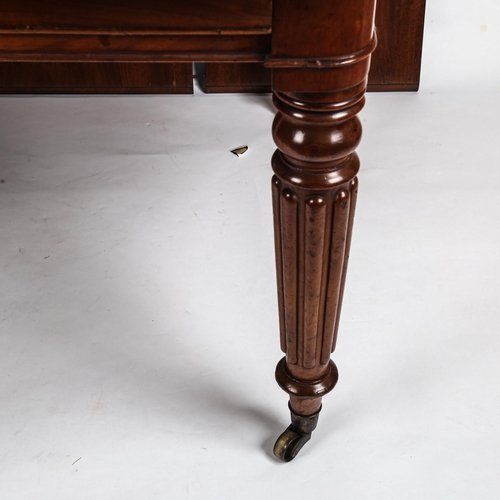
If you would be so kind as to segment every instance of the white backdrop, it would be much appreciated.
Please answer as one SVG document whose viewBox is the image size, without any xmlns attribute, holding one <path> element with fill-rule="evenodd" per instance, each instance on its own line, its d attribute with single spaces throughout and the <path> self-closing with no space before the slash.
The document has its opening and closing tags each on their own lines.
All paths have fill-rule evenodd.
<svg viewBox="0 0 500 500">
<path fill-rule="evenodd" d="M 468 88 L 482 90 L 497 90 L 500 79 L 500 67 L 498 53 L 500 42 L 500 4 L 492 0 L 479 0 L 472 2 L 447 0 L 427 1 L 424 46 L 422 89 L 436 90 L 441 89 L 447 90 Z"/>
</svg>

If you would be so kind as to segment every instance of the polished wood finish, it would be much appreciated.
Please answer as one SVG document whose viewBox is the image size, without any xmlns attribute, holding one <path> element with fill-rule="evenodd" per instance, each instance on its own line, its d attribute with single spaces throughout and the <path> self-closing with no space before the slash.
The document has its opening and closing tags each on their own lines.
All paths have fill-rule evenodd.
<svg viewBox="0 0 500 500">
<path fill-rule="evenodd" d="M 189 34 L 231 35 L 271 33 L 271 0 L 233 0 L 229 2 L 222 0 L 140 0 L 87 0 L 80 2 L 61 0 L 0 0 L 0 33 L 29 34 L 44 33 L 49 34 L 55 31 L 63 31 L 68 34 L 84 35 L 88 34 L 109 35 L 142 34 L 150 35 Z"/>
<path fill-rule="evenodd" d="M 368 91 L 415 91 L 419 88 L 425 9 L 425 0 L 377 0 L 376 21 L 378 44 L 377 48 L 372 57 L 368 83 Z M 209 63 L 206 67 L 206 89 L 208 93 L 229 92 L 271 92 L 271 70 L 258 63 L 249 64 L 239 63 L 232 64 L 218 63 Z"/>
<path fill-rule="evenodd" d="M 222 0 L 188 0 L 181 2 L 174 0 L 144 0 L 140 3 L 135 0 L 90 0 L 82 4 L 60 0 L 48 0 L 41 2 L 34 0 L 0 0 L 0 61 L 145 62 L 190 62 L 203 61 L 248 62 L 262 61 L 270 49 L 271 0 L 258 0 L 251 2 L 240 0 L 229 2 Z"/>
<path fill-rule="evenodd" d="M 162 64 L 120 63 L 40 63 L 12 62 L 10 63 L 0 63 L 0 93 L 7 94 L 120 94 L 128 93 L 143 94 L 193 94 L 193 72 L 191 63 L 166 63 Z"/>
<path fill-rule="evenodd" d="M 273 52 L 267 63 L 272 71 L 274 99 L 278 112 L 273 125 L 273 137 L 278 148 L 273 158 L 273 191 L 281 337 L 281 345 L 286 357 L 278 365 L 276 375 L 278 383 L 290 396 L 290 408 L 295 414 L 306 416 L 316 413 L 321 407 L 321 400 L 335 385 L 338 375 L 330 356 L 335 347 L 348 258 L 357 188 L 358 158 L 354 151 L 361 138 L 361 124 L 356 116 L 363 106 L 371 53 L 376 43 L 373 27 L 375 0 L 354 0 L 332 4 L 318 1 L 306 3 L 295 0 L 276 0 L 274 9 L 276 20 L 273 24 Z M 299 25 L 291 38 L 288 27 Z"/>
<path fill-rule="evenodd" d="M 234 63 L 230 64 L 224 63 L 207 63 L 203 83 L 204 88 L 207 93 L 271 93 L 271 69 L 264 67 L 264 63 Z"/>
<path fill-rule="evenodd" d="M 75 35 L 62 32 L 52 34 L 35 34 L 31 35 L 15 34 L 0 34 L 0 62 L 22 61 L 47 62 L 185 62 L 210 61 L 233 62 L 254 62 L 263 61 L 270 50 L 271 39 L 270 35 L 179 35 L 113 35 L 109 34 Z"/>
<path fill-rule="evenodd" d="M 371 54 L 377 45 L 374 30 L 375 0 L 273 0 L 271 35 L 265 22 L 255 22 L 256 17 L 269 18 L 268 2 L 190 0 L 178 8 L 177 2 L 103 2 L 111 11 L 100 10 L 96 2 L 84 3 L 96 6 L 96 17 L 74 3 L 51 0 L 35 11 L 38 21 L 22 29 L 29 8 L 36 2 L 21 0 L 17 14 L 2 20 L 5 34 L 0 34 L 0 61 L 116 61 L 188 62 L 203 54 L 204 61 L 262 61 L 271 72 L 274 101 L 278 111 L 271 130 L 277 149 L 272 160 L 274 175 L 272 182 L 281 342 L 285 357 L 277 365 L 276 380 L 290 396 L 291 424 L 278 440 L 273 451 L 283 461 L 293 460 L 316 426 L 322 399 L 337 384 L 338 372 L 329 354 L 335 349 L 353 222 L 359 164 L 355 150 L 361 138 L 361 124 L 357 116 L 363 106 Z M 168 26 L 152 20 L 158 11 L 139 12 L 153 7 L 171 9 L 175 23 Z M 232 34 L 199 33 L 200 29 L 213 30 L 217 25 L 221 30 L 234 29 Z M 199 8 L 196 15 L 178 16 L 186 6 Z M 236 10 L 243 18 L 238 25 L 227 21 Z M 137 34 L 134 30 L 159 30 L 167 26 L 165 33 Z M 7 13 L 9 4 L 2 0 L 3 14 Z M 61 19 L 73 19 L 75 24 L 62 24 Z M 56 15 L 52 9 L 59 4 L 63 10 Z M 45 5 L 55 18 L 45 14 Z M 118 6 L 123 6 L 124 14 L 120 16 Z"/>
<path fill-rule="evenodd" d="M 373 53 L 368 87 L 368 91 L 417 91 L 419 87 L 423 40 L 425 11 L 426 0 L 377 0 L 377 6 L 376 21 L 378 44 L 377 50 Z"/>
<path fill-rule="evenodd" d="M 154 63 L 137 65 L 107 65 L 84 63 L 69 66 L 38 63 L 34 65 L 5 66 L 0 62 L 0 93 L 147 93 L 189 93 L 191 85 L 186 83 L 183 70 L 165 66 L 158 68 Z M 368 91 L 415 91 L 419 87 L 425 7 L 425 0 L 378 0 L 376 18 L 378 45 L 372 59 L 369 76 Z M 129 30 L 132 17 L 136 31 L 139 27 L 155 32 L 162 22 L 176 33 L 186 32 L 188 28 L 179 29 L 186 21 L 186 11 L 199 12 L 195 18 L 198 27 L 225 26 L 224 33 L 229 30 L 228 26 L 241 30 L 243 25 L 254 31 L 260 26 L 267 33 L 271 28 L 270 2 L 251 3 L 249 16 L 241 16 L 239 9 L 241 3 L 231 3 L 232 11 L 225 11 L 226 19 L 216 14 L 222 4 L 213 2 L 207 19 L 201 14 L 203 2 L 190 6 L 190 2 L 175 6 L 178 14 L 174 17 L 166 15 L 170 7 L 169 2 L 153 2 L 145 15 L 142 11 L 136 20 L 132 14 L 138 12 L 134 6 L 135 2 L 129 1 L 120 8 L 113 4 L 112 10 L 107 10 L 102 2 L 97 3 L 100 19 L 101 30 L 113 33 L 109 28 L 111 24 L 110 13 L 117 15 L 122 29 L 128 22 Z M 271 92 L 271 70 L 263 65 L 265 47 L 252 53 L 233 55 L 232 60 L 251 59 L 263 61 L 259 63 L 207 63 L 206 68 L 206 78 L 203 83 L 205 90 L 210 93 L 227 92 Z M 67 2 L 59 2 L 64 8 L 56 13 L 52 12 L 58 4 L 49 4 L 49 10 L 38 2 L 20 2 L 11 7 L 12 3 L 0 0 L 0 9 L 3 28 L 0 33 L 19 28 L 31 19 L 30 34 L 37 26 L 47 31 L 48 26 L 54 26 L 56 18 L 51 14 L 57 14 L 59 21 L 66 20 L 66 26 L 74 16 L 81 29 L 94 32 L 95 26 L 88 17 L 77 16 L 69 10 Z M 201 54 L 192 54 L 191 61 L 222 59 L 230 54 L 209 55 L 205 49 Z M 123 60 L 151 60 L 156 53 L 144 52 L 140 54 L 122 54 Z M 108 55 L 100 53 L 93 56 L 99 60 L 116 61 L 118 56 L 114 53 Z M 21 56 L 25 59 L 46 60 L 46 56 L 33 54 Z M 72 60 L 89 60 L 88 55 L 83 56 L 73 55 Z M 59 55 L 52 53 L 53 60 L 68 60 Z M 182 50 L 177 56 L 177 60 L 183 60 Z M 270 48 L 270 38 L 266 42 Z"/>
</svg>

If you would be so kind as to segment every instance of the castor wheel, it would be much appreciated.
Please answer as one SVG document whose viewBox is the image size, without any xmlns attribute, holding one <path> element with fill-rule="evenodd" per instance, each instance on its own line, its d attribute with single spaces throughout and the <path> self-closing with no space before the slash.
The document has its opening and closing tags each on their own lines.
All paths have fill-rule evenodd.
<svg viewBox="0 0 500 500">
<path fill-rule="evenodd" d="M 274 448 L 274 454 L 280 461 L 289 462 L 294 459 L 305 444 L 310 440 L 312 431 L 316 428 L 321 408 L 317 412 L 312 415 L 306 416 L 296 414 L 289 405 L 292 423 L 279 437 L 276 442 Z"/>
<path fill-rule="evenodd" d="M 279 437 L 276 442 L 273 450 L 274 454 L 280 461 L 289 462 L 294 459 L 307 441 L 309 441 L 311 434 L 302 434 L 298 432 L 290 425 Z"/>
</svg>

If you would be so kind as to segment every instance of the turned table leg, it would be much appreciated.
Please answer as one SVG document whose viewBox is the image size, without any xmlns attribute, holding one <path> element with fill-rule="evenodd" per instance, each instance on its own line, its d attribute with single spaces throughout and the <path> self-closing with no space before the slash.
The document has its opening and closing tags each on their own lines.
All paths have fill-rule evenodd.
<svg viewBox="0 0 500 500">
<path fill-rule="evenodd" d="M 286 355 L 277 365 L 276 378 L 281 388 L 289 394 L 292 423 L 277 440 L 273 453 L 281 460 L 290 461 L 295 457 L 316 427 L 323 396 L 333 389 L 338 379 L 337 367 L 329 357 L 335 346 L 348 258 L 357 188 L 358 157 L 354 151 L 361 138 L 361 124 L 356 115 L 363 106 L 370 55 L 375 47 L 373 28 L 374 0 L 356 0 L 331 2 L 286 0 L 274 0 L 274 14 L 279 21 L 273 28 L 273 56 L 266 63 L 273 71 L 274 101 L 278 111 L 273 126 L 273 137 L 278 148 L 271 161 L 275 175 L 272 180 L 281 339 L 281 346 Z M 281 36 L 284 17 L 295 23 L 300 18 L 304 33 L 299 30 L 293 43 Z M 304 19 L 310 19 L 309 31 L 304 26 Z M 302 37 L 311 47 L 299 44 Z"/>
<path fill-rule="evenodd" d="M 289 394 L 292 425 L 277 442 L 275 452 L 279 458 L 290 459 L 298 452 L 298 441 L 304 444 L 316 426 L 322 397 L 334 388 L 338 378 L 337 368 L 329 356 L 334 349 L 342 298 L 357 189 L 356 175 L 359 169 L 359 159 L 353 152 L 361 137 L 361 125 L 355 114 L 363 105 L 363 91 L 356 98 L 339 106 L 334 93 L 323 96 L 275 93 L 275 102 L 279 111 L 274 123 L 273 134 L 279 149 L 274 155 L 272 163 L 275 174 L 273 181 L 273 192 L 281 337 L 281 345 L 286 357 L 278 364 L 276 375 L 279 385 Z M 290 143 L 298 135 L 302 136 L 299 144 Z"/>
</svg>

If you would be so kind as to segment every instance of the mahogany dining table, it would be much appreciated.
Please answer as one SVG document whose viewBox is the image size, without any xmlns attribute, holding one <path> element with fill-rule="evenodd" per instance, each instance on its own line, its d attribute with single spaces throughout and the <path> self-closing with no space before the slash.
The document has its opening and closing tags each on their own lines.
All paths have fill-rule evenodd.
<svg viewBox="0 0 500 500">
<path fill-rule="evenodd" d="M 277 147 L 271 161 L 274 174 L 272 180 L 280 335 L 284 356 L 277 365 L 276 381 L 289 396 L 291 424 L 277 439 L 274 450 L 277 459 L 287 462 L 294 458 L 316 428 L 323 399 L 337 384 L 338 372 L 331 356 L 336 344 L 358 186 L 357 175 L 360 165 L 356 150 L 361 138 L 361 123 L 357 116 L 364 105 L 371 55 L 378 44 L 374 23 L 376 0 L 141 0 L 98 0 L 72 1 L 0 0 L 0 62 L 147 63 L 262 63 L 270 72 L 273 97 L 277 112 L 272 128 L 272 134 Z"/>
</svg>

